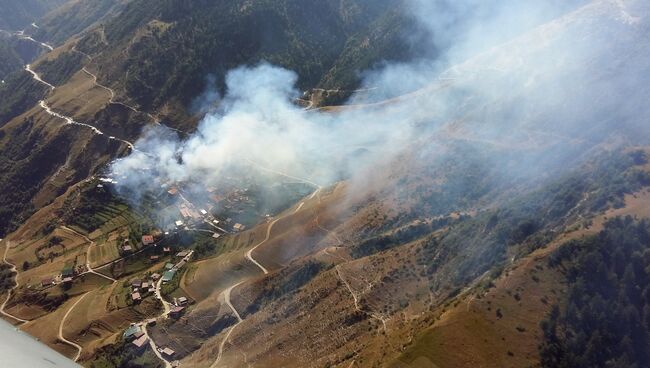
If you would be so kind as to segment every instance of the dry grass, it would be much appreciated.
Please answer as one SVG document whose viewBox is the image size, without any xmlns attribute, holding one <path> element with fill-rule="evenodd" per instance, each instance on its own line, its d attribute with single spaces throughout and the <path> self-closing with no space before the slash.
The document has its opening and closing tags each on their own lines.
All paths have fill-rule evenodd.
<svg viewBox="0 0 650 368">
<path fill-rule="evenodd" d="M 442 310 L 433 327 L 425 331 L 417 337 L 416 342 L 392 367 L 427 367 L 433 364 L 438 367 L 465 367 L 470 366 L 493 367 L 521 367 L 534 366 L 539 363 L 538 346 L 541 336 L 539 325 L 550 309 L 562 296 L 565 291 L 564 278 L 557 270 L 547 268 L 547 256 L 567 241 L 595 234 L 602 229 L 607 218 L 629 215 L 650 218 L 650 190 L 625 196 L 625 207 L 608 211 L 594 218 L 592 226 L 565 233 L 544 248 L 539 249 L 522 259 L 505 271 L 492 288 L 485 292 L 477 290 L 463 294 Z"/>
</svg>

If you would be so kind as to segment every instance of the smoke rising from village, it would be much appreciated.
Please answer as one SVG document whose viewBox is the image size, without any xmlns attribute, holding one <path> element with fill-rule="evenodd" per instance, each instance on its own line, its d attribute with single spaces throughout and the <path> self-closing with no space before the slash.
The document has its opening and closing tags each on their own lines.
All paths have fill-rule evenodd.
<svg viewBox="0 0 650 368">
<path fill-rule="evenodd" d="M 111 165 L 121 187 L 135 193 L 158 188 L 164 183 L 187 182 L 216 185 L 224 178 L 242 172 L 261 171 L 282 173 L 318 185 L 326 185 L 343 178 L 363 180 L 372 168 L 394 160 L 398 155 L 433 136 L 470 141 L 482 144 L 529 148 L 534 146 L 550 160 L 560 160 L 572 150 L 563 151 L 572 143 L 603 139 L 614 126 L 601 116 L 614 113 L 627 118 L 626 111 L 641 108 L 643 97 L 629 96 L 622 106 L 620 100 L 638 80 L 639 68 L 647 67 L 646 60 L 629 54 L 624 35 L 634 33 L 644 22 L 630 15 L 639 5 L 637 1 L 611 2 L 608 14 L 589 14 L 609 18 L 614 25 L 612 34 L 600 34 L 597 29 L 590 29 L 588 21 L 569 22 L 570 18 L 592 11 L 589 5 L 558 21 L 536 28 L 522 36 L 517 35 L 544 22 L 577 3 L 532 1 L 507 3 L 492 1 L 465 0 L 461 1 L 416 2 L 411 12 L 430 40 L 428 57 L 411 62 L 390 64 L 365 73 L 363 86 L 375 89 L 375 103 L 360 95 L 351 97 L 350 105 L 368 104 L 334 112 L 306 111 L 293 102 L 302 93 L 295 88 L 298 76 L 293 72 L 265 63 L 237 68 L 226 75 L 226 92 L 216 109 L 197 107 L 197 111 L 209 111 L 189 138 L 182 139 L 164 128 L 149 128 L 135 146 L 139 150 Z M 622 40 L 618 50 L 629 65 L 619 70 L 602 70 L 599 65 L 610 65 L 613 40 Z M 533 175 L 542 169 L 521 157 L 522 164 L 511 169 Z M 551 147 L 543 144 L 551 131 L 557 144 Z M 202 94 L 201 105 L 214 105 L 204 97 L 217 98 L 216 94 Z M 638 124 L 640 119 L 632 121 L 622 120 L 618 124 Z M 589 86 L 607 87 L 607 93 Z M 594 100 L 602 102 L 594 108 Z"/>
</svg>

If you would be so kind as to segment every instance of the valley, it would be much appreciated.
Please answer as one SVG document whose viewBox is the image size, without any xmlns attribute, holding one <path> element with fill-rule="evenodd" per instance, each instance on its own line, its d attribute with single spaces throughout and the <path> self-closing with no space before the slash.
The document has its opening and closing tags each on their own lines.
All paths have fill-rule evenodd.
<svg viewBox="0 0 650 368">
<path fill-rule="evenodd" d="M 14 26 L 0 15 L 1 41 L 31 44 L 30 56 L 12 63 L 0 88 L 0 241 L 3 256 L 0 270 L 1 318 L 73 362 L 89 368 L 254 367 L 374 368 L 632 366 L 648 357 L 649 306 L 650 136 L 644 72 L 650 70 L 649 7 L 639 0 L 576 1 L 543 9 L 519 3 L 476 9 L 436 9 L 395 0 L 279 2 L 218 1 L 211 4 L 100 0 L 61 1 L 47 9 L 32 4 L 29 17 Z M 504 34 L 473 30 L 495 27 L 472 11 L 486 11 Z M 533 23 L 511 16 L 521 9 L 542 14 Z M 442 31 L 445 26 L 459 33 L 458 39 Z M 522 24 L 507 27 L 500 17 Z M 613 347 L 598 354 L 597 344 Z M 604 315 L 605 305 L 617 313 Z"/>
</svg>

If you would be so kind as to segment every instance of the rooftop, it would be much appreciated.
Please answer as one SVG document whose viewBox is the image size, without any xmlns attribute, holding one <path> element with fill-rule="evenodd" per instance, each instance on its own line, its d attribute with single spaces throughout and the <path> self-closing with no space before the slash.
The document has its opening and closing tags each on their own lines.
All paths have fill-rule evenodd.
<svg viewBox="0 0 650 368">
<path fill-rule="evenodd" d="M 146 335 L 143 334 L 143 335 L 138 338 L 132 342 L 133 344 L 134 345 L 139 348 L 147 344 L 149 340 Z"/>
<path fill-rule="evenodd" d="M 123 337 L 127 338 L 132 337 L 137 333 L 141 331 L 139 326 L 135 325 L 131 325 L 123 334 Z"/>
<path fill-rule="evenodd" d="M 166 271 L 162 277 L 162 281 L 165 282 L 167 282 L 172 280 L 174 276 L 176 271 L 174 270 L 168 270 L 170 271 Z"/>
</svg>

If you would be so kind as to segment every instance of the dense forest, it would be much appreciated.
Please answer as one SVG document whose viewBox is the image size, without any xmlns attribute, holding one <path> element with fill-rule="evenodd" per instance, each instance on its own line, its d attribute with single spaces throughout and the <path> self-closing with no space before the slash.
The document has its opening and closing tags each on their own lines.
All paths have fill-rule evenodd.
<svg viewBox="0 0 650 368">
<path fill-rule="evenodd" d="M 638 221 L 630 217 L 610 219 L 604 229 L 596 236 L 570 242 L 557 250 L 548 261 L 550 266 L 559 268 L 566 274 L 568 289 L 566 301 L 559 306 L 555 306 L 550 314 L 542 323 L 544 341 L 540 347 L 541 359 L 543 367 L 647 367 L 650 356 L 650 223 L 646 220 Z"/>
</svg>

